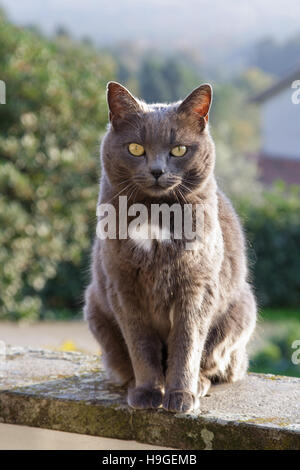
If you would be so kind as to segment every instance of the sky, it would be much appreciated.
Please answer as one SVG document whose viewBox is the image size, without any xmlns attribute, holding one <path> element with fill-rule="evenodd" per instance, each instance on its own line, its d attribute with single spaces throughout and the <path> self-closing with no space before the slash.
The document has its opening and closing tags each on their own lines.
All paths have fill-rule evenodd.
<svg viewBox="0 0 300 470">
<path fill-rule="evenodd" d="M 211 40 L 216 36 L 243 41 L 248 38 L 258 37 L 262 35 L 273 35 L 279 38 L 285 37 L 300 29 L 300 0 L 185 0 L 185 2 L 177 0 L 66 0 L 0 0 L 0 4 L 5 8 L 12 20 L 22 24 L 37 24 L 46 32 L 51 33 L 57 25 L 64 25 L 76 36 L 89 35 L 97 42 L 104 43 L 131 38 L 144 37 L 155 41 L 156 37 L 174 42 L 186 39 L 188 41 L 202 37 L 205 41 Z"/>
<path fill-rule="evenodd" d="M 300 0 L 136 0 L 21 0 L 0 0 L 10 19 L 21 25 L 35 24 L 47 34 L 53 33 L 58 25 L 66 27 L 75 38 L 89 37 L 99 46 L 111 46 L 128 40 L 145 46 L 151 45 L 167 51 L 173 48 L 190 48 L 209 58 L 210 53 L 216 61 L 224 52 L 246 47 L 261 38 L 271 36 L 280 41 L 300 32 Z"/>
</svg>

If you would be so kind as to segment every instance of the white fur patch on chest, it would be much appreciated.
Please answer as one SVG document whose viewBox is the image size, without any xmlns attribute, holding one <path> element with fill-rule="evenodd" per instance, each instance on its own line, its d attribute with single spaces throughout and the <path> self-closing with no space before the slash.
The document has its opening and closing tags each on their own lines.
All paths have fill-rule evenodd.
<svg viewBox="0 0 300 470">
<path fill-rule="evenodd" d="M 146 251 L 150 251 L 152 247 L 154 239 L 155 240 L 161 243 L 171 243 L 171 237 L 170 230 L 165 227 L 160 227 L 157 225 L 150 224 L 146 222 L 133 229 L 128 231 L 129 238 L 134 241 L 135 245 Z"/>
</svg>

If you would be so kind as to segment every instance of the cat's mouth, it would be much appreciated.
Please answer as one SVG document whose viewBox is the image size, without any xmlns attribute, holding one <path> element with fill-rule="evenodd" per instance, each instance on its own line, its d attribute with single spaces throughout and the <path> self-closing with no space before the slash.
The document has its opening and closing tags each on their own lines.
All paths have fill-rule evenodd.
<svg viewBox="0 0 300 470">
<path fill-rule="evenodd" d="M 142 192 L 151 196 L 159 196 L 166 195 L 175 190 L 175 189 L 180 183 L 180 178 L 166 178 L 162 177 L 164 178 L 159 178 L 155 180 L 153 179 L 149 180 L 149 178 L 146 179 L 142 178 L 135 178 L 135 184 L 139 187 Z"/>
<path fill-rule="evenodd" d="M 159 195 L 166 194 L 174 190 L 175 188 L 178 184 L 177 182 L 175 183 L 164 183 L 157 181 L 156 182 L 148 186 L 143 188 L 146 192 L 151 193 L 153 194 L 151 195 Z"/>
</svg>

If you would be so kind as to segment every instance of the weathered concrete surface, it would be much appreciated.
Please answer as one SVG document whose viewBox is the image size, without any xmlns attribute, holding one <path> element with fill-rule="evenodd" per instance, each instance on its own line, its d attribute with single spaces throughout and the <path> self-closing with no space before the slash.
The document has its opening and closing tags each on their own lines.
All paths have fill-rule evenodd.
<svg viewBox="0 0 300 470">
<path fill-rule="evenodd" d="M 197 414 L 187 415 L 173 415 L 162 410 L 154 411 L 133 411 L 126 406 L 126 391 L 108 384 L 102 369 L 99 356 L 85 356 L 78 353 L 64 353 L 16 348 L 8 348 L 5 356 L 0 357 L 0 422 L 26 425 L 84 434 L 130 440 L 136 440 L 145 443 L 184 449 L 300 449 L 300 379 L 267 375 L 251 374 L 242 382 L 231 385 L 216 386 L 211 390 L 210 395 L 201 400 L 201 409 Z"/>
<path fill-rule="evenodd" d="M 141 443 L 134 441 L 128 441 L 103 437 L 78 434 L 52 430 L 12 424 L 0 423 L 0 451 L 3 450 L 149 450 L 173 450 L 173 448 L 169 448 Z"/>
</svg>

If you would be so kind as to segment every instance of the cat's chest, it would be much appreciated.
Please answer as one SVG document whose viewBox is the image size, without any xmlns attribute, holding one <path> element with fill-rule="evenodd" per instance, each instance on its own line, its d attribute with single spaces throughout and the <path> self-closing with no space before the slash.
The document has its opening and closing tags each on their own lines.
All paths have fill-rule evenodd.
<svg viewBox="0 0 300 470">
<path fill-rule="evenodd" d="M 128 236 L 131 243 L 136 249 L 141 250 L 146 254 L 151 254 L 152 249 L 156 249 L 157 245 L 161 247 L 172 243 L 173 235 L 169 227 L 147 222 L 145 222 L 137 228 L 128 231 Z"/>
<path fill-rule="evenodd" d="M 137 244 L 133 250 L 134 256 L 131 260 L 137 291 L 140 297 L 140 302 L 144 301 L 149 304 L 154 305 L 154 310 L 158 310 L 165 305 L 169 309 L 171 303 L 177 296 L 181 296 L 181 291 L 186 289 L 185 285 L 197 282 L 200 274 L 200 252 L 187 250 L 177 241 L 173 239 L 164 240 L 154 238 L 144 241 L 145 244 Z"/>
<path fill-rule="evenodd" d="M 132 252 L 135 252 L 136 258 L 141 258 L 150 261 L 157 255 L 157 251 L 161 252 L 163 256 L 175 256 L 179 254 L 181 257 L 183 251 L 191 252 L 192 251 L 199 254 L 203 248 L 202 238 L 196 233 L 192 234 L 191 238 L 186 238 L 185 234 L 181 229 L 177 231 L 175 227 L 169 224 L 161 225 L 149 222 L 145 222 L 132 230 L 128 230 L 128 241 Z"/>
</svg>

